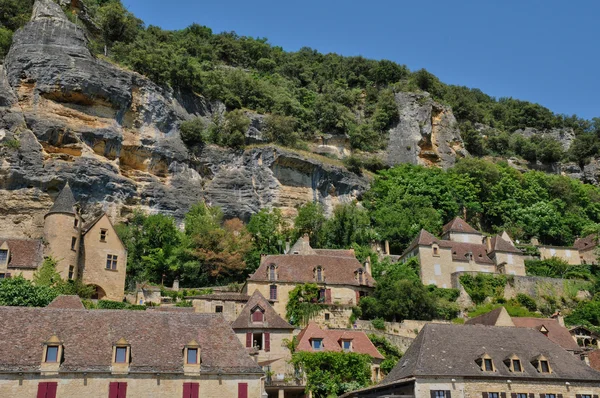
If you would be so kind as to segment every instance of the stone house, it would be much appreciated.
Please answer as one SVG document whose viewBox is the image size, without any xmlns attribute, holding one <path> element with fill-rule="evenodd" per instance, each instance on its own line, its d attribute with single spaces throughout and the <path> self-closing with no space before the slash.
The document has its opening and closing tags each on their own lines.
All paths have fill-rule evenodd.
<svg viewBox="0 0 600 398">
<path fill-rule="evenodd" d="M 400 261 L 404 262 L 413 257 L 417 257 L 420 264 L 420 277 L 424 285 L 433 284 L 441 288 L 452 288 L 452 274 L 458 272 L 471 272 L 498 273 L 514 275 L 525 275 L 524 257 L 519 249 L 515 247 L 510 237 L 505 233 L 491 237 L 485 237 L 459 217 L 444 226 L 441 238 L 437 238 L 426 230 L 422 230 L 400 257 Z"/>
<path fill-rule="evenodd" d="M 0 397 L 13 397 L 78 398 L 175 397 L 191 397 L 219 398 L 224 397 L 261 398 L 263 371 L 247 353 L 226 321 L 220 315 L 151 311 L 87 310 L 73 308 L 73 297 L 61 305 L 62 299 L 47 308 L 0 307 L 0 317 L 2 324 L 0 331 Z"/>
<path fill-rule="evenodd" d="M 534 397 L 551 398 L 565 397 L 580 398 L 597 398 L 600 393 L 600 373 L 594 370 L 537 331 L 529 328 L 520 328 L 478 325 L 427 324 L 422 330 L 395 368 L 377 385 L 345 394 L 341 397 L 381 398 L 394 396 L 448 398 L 499 398 L 503 397 L 526 398 Z"/>
<path fill-rule="evenodd" d="M 293 367 L 289 363 L 292 356 L 287 344 L 293 339 L 295 328 L 277 314 L 269 302 L 257 289 L 247 302 L 239 315 L 231 325 L 241 343 L 255 356 L 259 366 L 265 371 L 266 376 L 265 387 L 267 394 L 271 397 L 300 397 L 304 395 L 304 384 L 302 379 L 296 377 Z"/>
<path fill-rule="evenodd" d="M 598 254 L 596 253 L 596 249 L 598 245 L 598 234 L 591 234 L 583 238 L 576 239 L 573 246 L 575 248 L 579 251 L 579 257 L 582 264 L 598 264 Z"/>
<path fill-rule="evenodd" d="M 367 263 L 363 266 L 356 258 L 353 250 L 342 250 L 314 249 L 310 247 L 309 238 L 305 235 L 299 239 L 285 255 L 273 255 L 263 256 L 259 267 L 248 279 L 244 287 L 244 292 L 253 292 L 257 290 L 271 301 L 276 312 L 281 316 L 285 316 L 289 294 L 298 284 L 313 283 L 320 287 L 320 302 L 337 307 L 346 307 L 348 311 L 326 312 L 324 321 L 332 321 L 330 317 L 341 313 L 347 323 L 351 307 L 356 306 L 361 297 L 369 294 L 374 288 L 375 281 L 371 275 L 370 265 Z"/>
<path fill-rule="evenodd" d="M 372 359 L 371 372 L 372 381 L 376 383 L 380 381 L 380 364 L 385 359 L 370 340 L 366 333 L 362 331 L 346 330 L 322 329 L 315 323 L 311 321 L 298 335 L 298 342 L 297 351 L 314 352 L 352 352 L 369 355 Z"/>
<path fill-rule="evenodd" d="M 244 293 L 228 292 L 214 292 L 216 293 L 189 297 L 196 312 L 201 313 L 219 313 L 223 315 L 228 322 L 232 322 L 236 320 L 246 305 L 246 304 L 251 297 Z"/>
<path fill-rule="evenodd" d="M 554 258 L 558 258 L 566 262 L 570 265 L 580 265 L 582 262 L 579 251 L 576 247 L 559 246 L 539 245 L 537 248 L 539 252 L 541 260 L 544 260 Z"/>
<path fill-rule="evenodd" d="M 598 262 L 596 250 L 598 243 L 598 234 L 594 233 L 585 237 L 576 239 L 572 247 L 562 246 L 540 245 L 536 238 L 531 239 L 531 244 L 537 247 L 540 259 L 543 260 L 554 258 L 558 258 L 566 262 L 570 265 L 591 264 L 597 264 Z"/>
<path fill-rule="evenodd" d="M 57 262 L 56 270 L 64 280 L 80 279 L 85 284 L 94 286 L 96 290 L 94 298 L 122 301 L 124 294 L 127 259 L 127 251 L 117 234 L 108 216 L 104 213 L 86 224 L 80 213 L 71 189 L 67 183 L 56 199 L 53 205 L 44 217 L 44 232 L 43 239 L 32 240 L 0 239 L 0 274 L 21 275 L 29 280 L 43 261 L 43 255 L 53 257 Z"/>
</svg>

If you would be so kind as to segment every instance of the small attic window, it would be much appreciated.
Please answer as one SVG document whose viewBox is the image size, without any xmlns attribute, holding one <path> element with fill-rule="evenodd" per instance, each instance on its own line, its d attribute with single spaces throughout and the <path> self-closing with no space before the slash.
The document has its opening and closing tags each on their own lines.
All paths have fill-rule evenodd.
<svg viewBox="0 0 600 398">
<path fill-rule="evenodd" d="M 46 348 L 45 362 L 55 363 L 58 362 L 58 356 L 59 346 L 57 345 L 48 345 Z"/>
<path fill-rule="evenodd" d="M 118 363 L 126 363 L 126 361 L 127 347 L 116 347 L 115 362 Z"/>
<path fill-rule="evenodd" d="M 542 355 L 536 357 L 531 363 L 537 370 L 540 373 L 552 373 L 552 369 L 549 362 L 547 358 Z"/>
<path fill-rule="evenodd" d="M 278 280 L 277 279 L 277 275 L 276 268 L 277 268 L 275 264 L 270 264 L 268 267 L 268 279 L 272 281 Z"/>
<path fill-rule="evenodd" d="M 323 272 L 323 268 L 320 266 L 318 266 L 315 270 L 315 278 L 317 282 L 323 282 L 324 277 Z"/>
<path fill-rule="evenodd" d="M 63 347 L 62 343 L 59 338 L 54 334 L 49 340 L 44 343 L 44 347 L 42 361 L 42 367 L 46 370 L 54 369 L 56 367 L 60 366 L 61 360 L 63 353 Z"/>
<path fill-rule="evenodd" d="M 515 373 L 519 373 L 523 372 L 522 365 L 520 359 L 514 354 L 506 358 L 504 362 L 510 371 Z"/>
<path fill-rule="evenodd" d="M 487 354 L 485 354 L 476 360 L 477 365 L 478 364 L 482 371 L 487 372 L 494 372 L 496 371 L 492 358 Z"/>
<path fill-rule="evenodd" d="M 100 232 L 100 241 L 102 242 L 106 242 L 107 232 L 108 232 L 107 229 L 101 229 Z"/>
<path fill-rule="evenodd" d="M 131 347 L 129 343 L 123 338 L 122 338 L 113 345 L 113 364 L 117 364 L 121 365 L 125 364 L 129 364 L 131 356 Z"/>
<path fill-rule="evenodd" d="M 256 322 L 259 323 L 264 322 L 264 313 L 262 309 L 258 306 L 252 309 L 251 317 L 252 321 L 252 322 Z"/>
<path fill-rule="evenodd" d="M 4 249 L 0 249 L 0 264 L 3 264 L 7 263 L 8 259 L 8 250 Z"/>
</svg>

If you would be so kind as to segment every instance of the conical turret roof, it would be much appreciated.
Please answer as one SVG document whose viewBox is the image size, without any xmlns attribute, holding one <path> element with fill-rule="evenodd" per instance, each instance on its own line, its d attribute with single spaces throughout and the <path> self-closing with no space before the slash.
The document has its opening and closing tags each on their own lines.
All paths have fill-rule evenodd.
<svg viewBox="0 0 600 398">
<path fill-rule="evenodd" d="M 57 213 L 75 214 L 75 208 L 76 202 L 73 194 L 68 182 L 65 186 L 61 191 L 55 201 L 52 207 L 46 215 Z"/>
</svg>

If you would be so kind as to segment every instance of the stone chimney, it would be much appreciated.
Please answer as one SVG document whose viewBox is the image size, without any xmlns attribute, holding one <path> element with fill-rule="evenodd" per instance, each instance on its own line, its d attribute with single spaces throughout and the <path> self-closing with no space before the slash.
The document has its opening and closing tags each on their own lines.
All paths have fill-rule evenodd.
<svg viewBox="0 0 600 398">
<path fill-rule="evenodd" d="M 385 253 L 383 254 L 387 255 L 390 255 L 389 241 L 387 240 L 385 240 Z"/>
<path fill-rule="evenodd" d="M 177 279 L 176 278 L 173 282 L 172 290 L 175 291 L 179 291 L 179 280 Z"/>
<path fill-rule="evenodd" d="M 490 253 L 492 252 L 492 238 L 489 236 L 487 236 L 484 238 L 487 249 L 487 252 Z"/>
<path fill-rule="evenodd" d="M 530 241 L 530 244 L 534 246 L 539 246 L 539 241 L 537 237 L 532 237 Z"/>
<path fill-rule="evenodd" d="M 364 264 L 365 271 L 370 275 L 371 275 L 371 268 L 370 257 L 367 257 Z"/>
<path fill-rule="evenodd" d="M 288 237 L 286 240 L 285 247 L 285 249 L 284 254 L 288 254 L 290 250 L 290 241 Z"/>
<path fill-rule="evenodd" d="M 551 315 L 551 316 L 552 319 L 556 319 L 561 326 L 564 327 L 565 327 L 564 318 L 561 313 L 560 311 L 556 311 L 555 313 Z"/>
</svg>

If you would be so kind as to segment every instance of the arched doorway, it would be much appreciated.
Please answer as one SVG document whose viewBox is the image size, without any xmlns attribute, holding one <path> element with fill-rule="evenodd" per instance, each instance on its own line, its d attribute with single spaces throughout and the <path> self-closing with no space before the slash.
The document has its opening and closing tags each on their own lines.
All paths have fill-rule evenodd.
<svg viewBox="0 0 600 398">
<path fill-rule="evenodd" d="M 106 297 L 106 293 L 104 290 L 104 289 L 97 285 L 88 285 L 94 288 L 95 290 L 91 298 L 92 299 L 100 300 L 105 298 Z"/>
</svg>

